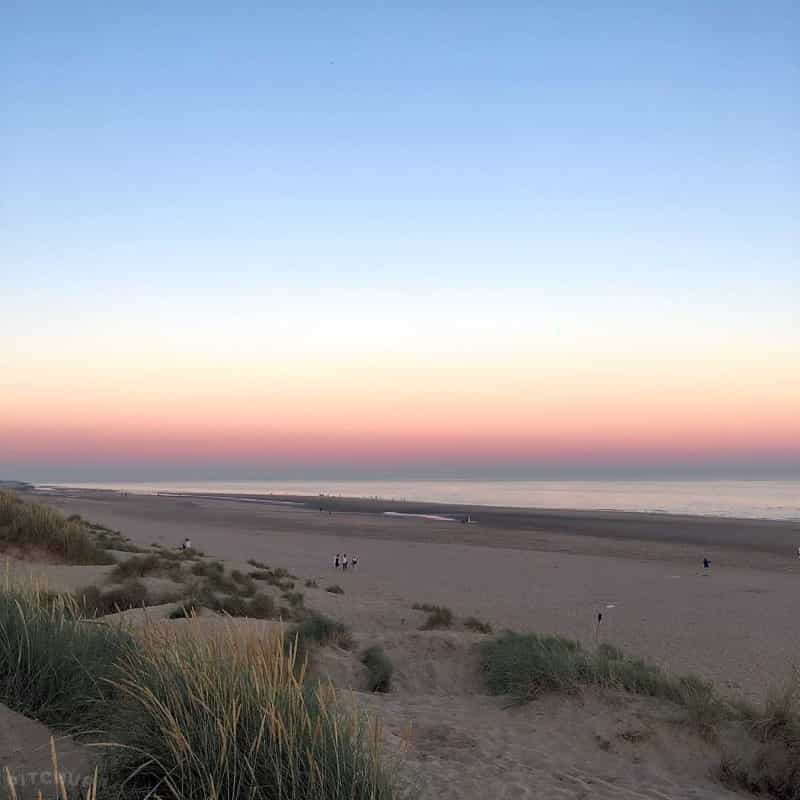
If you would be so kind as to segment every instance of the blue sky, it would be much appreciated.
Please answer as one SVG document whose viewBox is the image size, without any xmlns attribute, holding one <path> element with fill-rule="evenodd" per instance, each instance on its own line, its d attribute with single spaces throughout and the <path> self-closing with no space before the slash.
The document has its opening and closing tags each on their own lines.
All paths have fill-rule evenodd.
<svg viewBox="0 0 800 800">
<path fill-rule="evenodd" d="M 290 4 L 250 3 L 30 3 L 4 3 L 0 47 L 0 97 L 6 122 L 0 127 L 0 266 L 6 291 L 17 300 L 0 321 L 0 333 L 15 345 L 21 362 L 30 358 L 23 336 L 36 318 L 49 337 L 80 318 L 87 343 L 108 328 L 109 314 L 120 326 L 155 325 L 160 315 L 192 328 L 214 313 L 221 330 L 276 304 L 302 320 L 310 305 L 333 325 L 363 313 L 393 316 L 398 302 L 435 310 L 445 304 L 472 314 L 489 303 L 489 325 L 502 326 L 507 316 L 555 315 L 569 337 L 574 316 L 627 330 L 661 315 L 683 331 L 717 325 L 723 335 L 771 337 L 791 370 L 790 352 L 800 344 L 796 315 L 800 293 L 798 158 L 800 4 L 787 2 Z"/>
</svg>

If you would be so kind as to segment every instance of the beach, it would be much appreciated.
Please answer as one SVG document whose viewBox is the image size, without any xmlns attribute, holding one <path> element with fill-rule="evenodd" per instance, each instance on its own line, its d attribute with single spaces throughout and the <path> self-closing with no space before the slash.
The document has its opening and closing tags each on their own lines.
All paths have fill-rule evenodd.
<svg viewBox="0 0 800 800">
<path fill-rule="evenodd" d="M 698 673 L 732 692 L 760 700 L 768 684 L 782 680 L 793 662 L 800 660 L 800 627 L 796 623 L 795 602 L 800 574 L 800 524 L 789 522 L 608 512 L 526 510 L 322 497 L 152 496 L 81 490 L 48 493 L 46 500 L 67 514 L 76 513 L 121 531 L 136 543 L 176 546 L 186 537 L 207 554 L 235 562 L 253 558 L 281 565 L 299 574 L 340 583 L 346 594 L 330 598 L 331 610 L 367 631 L 405 624 L 406 610 L 415 602 L 446 604 L 458 614 L 487 618 L 496 628 L 558 633 L 589 642 L 607 641 L 673 671 Z M 358 571 L 334 571 L 333 560 L 337 552 L 359 557 Z M 707 575 L 703 569 L 702 558 L 712 561 Z M 460 522 L 468 513 L 473 523 Z"/>
</svg>

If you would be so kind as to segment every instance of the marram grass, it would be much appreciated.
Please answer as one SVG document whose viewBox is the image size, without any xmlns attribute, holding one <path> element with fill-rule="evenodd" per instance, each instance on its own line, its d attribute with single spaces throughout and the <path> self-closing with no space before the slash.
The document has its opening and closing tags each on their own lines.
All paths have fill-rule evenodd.
<svg viewBox="0 0 800 800">
<path fill-rule="evenodd" d="M 113 755 L 102 771 L 107 780 L 127 797 L 155 796 L 191 800 L 232 800 L 240 797 L 255 800 L 387 800 L 394 796 L 393 785 L 379 754 L 377 726 L 370 726 L 354 707 L 346 712 L 330 687 L 306 687 L 304 666 L 295 664 L 296 652 L 279 634 L 266 639 L 229 630 L 217 637 L 203 637 L 201 632 L 177 638 L 151 628 L 138 648 L 122 657 L 114 684 L 117 699 L 109 735 Z"/>
<path fill-rule="evenodd" d="M 87 735 L 102 751 L 98 797 L 120 800 L 302 800 L 391 800 L 395 795 L 391 773 L 383 761 L 378 744 L 379 732 L 355 707 L 347 709 L 331 688 L 307 683 L 304 663 L 298 663 L 296 646 L 278 630 L 269 639 L 231 627 L 212 636 L 200 625 L 177 632 L 154 626 L 137 631 L 135 639 L 121 627 L 82 618 L 80 607 L 70 600 L 34 592 L 0 592 L 0 700 L 12 708 L 63 731 Z"/>
</svg>

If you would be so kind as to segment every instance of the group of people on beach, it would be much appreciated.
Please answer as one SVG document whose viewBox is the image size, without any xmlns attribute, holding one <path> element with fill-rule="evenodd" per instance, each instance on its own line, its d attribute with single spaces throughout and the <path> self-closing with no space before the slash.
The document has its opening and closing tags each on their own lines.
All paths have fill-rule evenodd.
<svg viewBox="0 0 800 800">
<path fill-rule="evenodd" d="M 358 564 L 358 560 L 356 556 L 352 556 L 352 560 L 348 559 L 347 554 L 341 554 L 337 553 L 334 560 L 334 568 L 340 568 L 345 571 L 347 570 L 349 565 L 352 569 L 356 569 Z"/>
</svg>

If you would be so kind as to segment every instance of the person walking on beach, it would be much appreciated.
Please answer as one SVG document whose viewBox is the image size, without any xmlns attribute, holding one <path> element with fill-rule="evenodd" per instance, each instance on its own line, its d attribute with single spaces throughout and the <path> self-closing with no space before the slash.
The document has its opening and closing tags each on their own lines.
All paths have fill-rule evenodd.
<svg viewBox="0 0 800 800">
<path fill-rule="evenodd" d="M 187 551 L 192 549 L 192 545 L 190 540 L 187 536 L 184 541 L 181 548 L 182 550 Z"/>
<path fill-rule="evenodd" d="M 710 562 L 708 558 L 704 558 L 703 560 L 703 564 L 704 574 L 707 575 L 709 574 L 710 566 Z"/>
<path fill-rule="evenodd" d="M 358 562 L 358 558 L 354 555 L 352 558 L 351 566 L 353 570 L 355 570 L 357 566 Z"/>
<path fill-rule="evenodd" d="M 344 554 L 342 558 L 342 567 L 344 571 L 346 571 L 348 567 L 348 558 L 346 554 Z"/>
<path fill-rule="evenodd" d="M 335 557 L 335 563 L 334 561 L 335 568 L 339 569 L 340 563 L 340 555 L 338 552 Z"/>
</svg>

